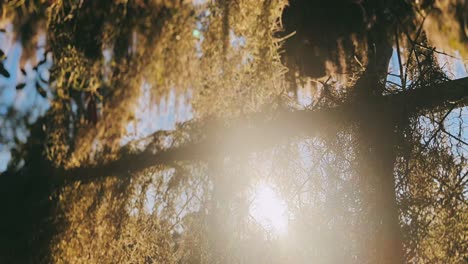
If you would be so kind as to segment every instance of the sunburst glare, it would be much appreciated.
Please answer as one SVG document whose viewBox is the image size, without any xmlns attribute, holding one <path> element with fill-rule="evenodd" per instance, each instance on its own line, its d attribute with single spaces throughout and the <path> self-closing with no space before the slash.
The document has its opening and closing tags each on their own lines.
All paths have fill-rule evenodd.
<svg viewBox="0 0 468 264">
<path fill-rule="evenodd" d="M 277 235 L 282 235 L 286 233 L 288 225 L 287 210 L 287 206 L 285 202 L 270 184 L 262 183 L 257 185 L 254 191 L 253 196 L 253 201 L 250 207 L 250 213 L 253 218 L 259 224 L 265 229 L 270 232 Z"/>
</svg>

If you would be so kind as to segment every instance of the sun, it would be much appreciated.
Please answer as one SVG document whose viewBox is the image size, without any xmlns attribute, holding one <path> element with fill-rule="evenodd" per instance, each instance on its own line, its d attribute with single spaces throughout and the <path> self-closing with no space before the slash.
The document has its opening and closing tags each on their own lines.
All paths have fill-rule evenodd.
<svg viewBox="0 0 468 264">
<path fill-rule="evenodd" d="M 253 195 L 253 201 L 250 207 L 250 213 L 257 223 L 261 225 L 265 229 L 270 232 L 277 235 L 284 235 L 287 231 L 288 223 L 287 210 L 287 206 L 285 202 L 270 184 L 263 183 L 256 186 Z"/>
</svg>

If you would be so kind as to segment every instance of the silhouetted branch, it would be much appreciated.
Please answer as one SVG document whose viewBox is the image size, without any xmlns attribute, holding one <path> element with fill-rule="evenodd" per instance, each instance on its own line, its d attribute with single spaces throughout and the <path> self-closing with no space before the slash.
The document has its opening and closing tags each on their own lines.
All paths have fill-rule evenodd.
<svg viewBox="0 0 468 264">
<path fill-rule="evenodd" d="M 258 113 L 247 116 L 232 123 L 228 126 L 224 126 L 222 120 L 214 121 L 201 125 L 197 129 L 207 134 L 202 140 L 182 144 L 182 145 L 156 152 L 149 148 L 139 153 L 121 153 L 120 158 L 105 164 L 100 164 L 90 167 L 83 167 L 66 170 L 62 172 L 69 175 L 64 178 L 73 181 L 84 181 L 108 176 L 129 175 L 149 167 L 159 165 L 170 165 L 180 161 L 204 161 L 214 158 L 228 156 L 237 156 L 266 149 L 302 136 L 312 136 L 318 133 L 324 134 L 333 133 L 338 129 L 353 123 L 360 118 L 361 114 L 369 111 L 370 104 L 354 102 L 330 109 L 291 111 L 279 111 L 275 113 Z M 396 94 L 376 98 L 372 105 L 382 111 L 386 108 L 397 116 L 403 111 L 416 112 L 425 111 L 450 105 L 461 102 L 460 107 L 465 105 L 468 100 L 468 78 L 462 78 L 429 87 L 411 90 Z"/>
</svg>

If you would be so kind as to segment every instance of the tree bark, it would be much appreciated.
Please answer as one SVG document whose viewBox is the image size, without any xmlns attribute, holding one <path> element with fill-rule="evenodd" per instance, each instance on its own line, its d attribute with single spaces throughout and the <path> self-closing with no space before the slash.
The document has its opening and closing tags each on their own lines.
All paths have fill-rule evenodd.
<svg viewBox="0 0 468 264">
<path fill-rule="evenodd" d="M 356 163 L 358 173 L 360 180 L 364 214 L 364 218 L 362 230 L 369 235 L 363 246 L 365 263 L 379 263 L 383 264 L 404 263 L 403 246 L 403 240 L 400 228 L 398 210 L 395 191 L 394 166 L 396 155 L 396 138 L 395 125 L 393 113 L 375 106 L 368 109 L 368 113 L 359 124 L 358 133 L 358 157 Z"/>
</svg>

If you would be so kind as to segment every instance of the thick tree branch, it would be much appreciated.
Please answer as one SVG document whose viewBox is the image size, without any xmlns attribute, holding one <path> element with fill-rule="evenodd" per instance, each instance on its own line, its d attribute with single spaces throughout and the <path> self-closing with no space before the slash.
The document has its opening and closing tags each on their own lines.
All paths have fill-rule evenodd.
<svg viewBox="0 0 468 264">
<path fill-rule="evenodd" d="M 202 131 L 205 135 L 202 139 L 186 143 L 154 153 L 150 147 L 140 153 L 123 153 L 118 159 L 105 164 L 93 167 L 72 169 L 63 172 L 70 175 L 64 177 L 74 181 L 78 180 L 83 181 L 99 178 L 124 174 L 128 175 L 156 165 L 170 165 L 182 161 L 205 161 L 214 158 L 243 155 L 253 152 L 263 150 L 301 136 L 311 136 L 317 133 L 324 133 L 343 124 L 342 120 L 347 114 L 342 112 L 341 108 L 313 111 L 308 110 L 300 111 L 279 111 L 275 113 L 258 113 L 234 122 L 228 126 L 223 126 L 221 122 L 210 122 L 197 126 L 197 130 Z"/>
<path fill-rule="evenodd" d="M 260 151 L 298 137 L 332 133 L 360 119 L 363 113 L 368 112 L 371 106 L 354 102 L 331 109 L 292 111 L 279 111 L 275 113 L 258 113 L 234 122 L 230 126 L 216 125 L 212 122 L 197 127 L 206 134 L 204 138 L 195 142 L 190 142 L 155 153 L 150 149 L 137 153 L 122 153 L 119 158 L 113 161 L 91 167 L 76 168 L 64 171 L 60 174 L 68 180 L 75 181 L 85 181 L 108 176 L 129 175 L 155 165 L 171 165 L 178 161 L 201 161 L 219 157 L 244 155 L 251 152 Z M 460 106 L 465 106 L 468 100 L 468 78 L 462 78 L 429 87 L 406 91 L 398 94 L 378 97 L 371 103 L 375 109 L 392 112 L 398 116 L 403 111 L 417 112 L 435 109 L 461 102 Z M 217 124 L 223 124 L 220 120 Z"/>
<path fill-rule="evenodd" d="M 438 108 L 446 108 L 450 105 L 457 104 L 458 107 L 468 106 L 468 77 L 458 79 L 449 81 L 431 86 L 407 91 L 397 94 L 388 96 L 387 100 L 389 100 L 393 106 L 404 107 L 412 111 L 423 111 L 434 110 Z"/>
</svg>

